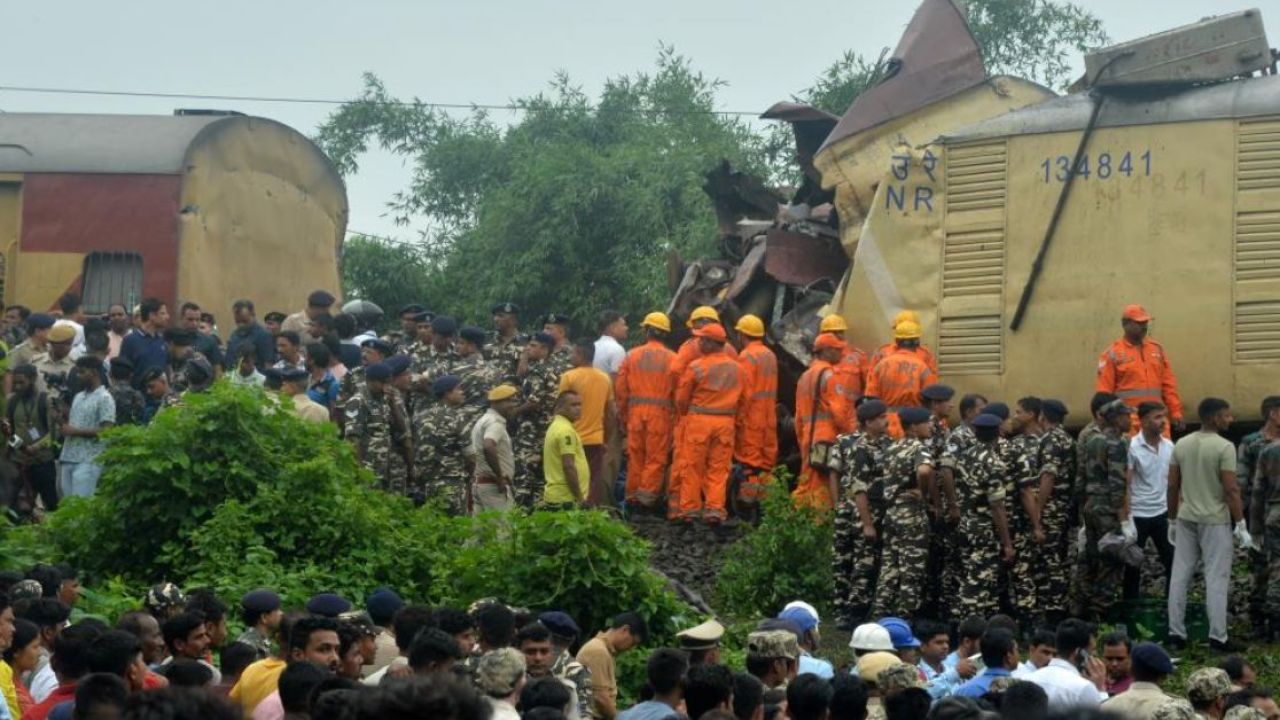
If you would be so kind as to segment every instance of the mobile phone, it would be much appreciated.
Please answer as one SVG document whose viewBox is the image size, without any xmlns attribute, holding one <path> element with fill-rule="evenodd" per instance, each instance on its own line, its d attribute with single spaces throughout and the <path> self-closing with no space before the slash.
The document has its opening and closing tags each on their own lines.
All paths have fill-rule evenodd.
<svg viewBox="0 0 1280 720">
<path fill-rule="evenodd" d="M 1079 654 L 1077 665 L 1077 669 L 1083 674 L 1087 671 L 1090 656 L 1088 651 L 1082 649 Z"/>
</svg>

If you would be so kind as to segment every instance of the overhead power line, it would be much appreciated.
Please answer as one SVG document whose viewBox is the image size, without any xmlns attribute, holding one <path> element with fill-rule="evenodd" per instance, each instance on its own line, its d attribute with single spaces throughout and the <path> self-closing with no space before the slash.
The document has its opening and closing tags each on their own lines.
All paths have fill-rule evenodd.
<svg viewBox="0 0 1280 720">
<path fill-rule="evenodd" d="M 463 103 L 392 101 L 375 101 L 356 99 L 332 99 L 231 95 L 120 90 L 104 90 L 77 88 L 58 88 L 23 86 L 0 86 L 0 92 L 11 92 L 148 98 L 210 100 L 217 101 L 336 105 L 360 102 L 403 107 L 417 106 L 444 110 L 471 109 L 513 111 L 529 111 L 528 107 L 512 104 Z M 705 110 L 677 110 L 673 109 L 660 112 L 676 114 L 703 114 L 733 116 L 758 117 L 761 111 Z M 639 112 L 629 108 L 620 109 L 616 111 Z"/>
</svg>

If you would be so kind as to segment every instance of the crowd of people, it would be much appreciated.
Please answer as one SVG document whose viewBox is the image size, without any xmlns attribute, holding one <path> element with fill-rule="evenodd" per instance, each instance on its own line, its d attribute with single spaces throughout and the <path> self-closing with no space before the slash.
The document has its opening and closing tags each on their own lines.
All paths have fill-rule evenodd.
<svg viewBox="0 0 1280 720">
<path fill-rule="evenodd" d="M 122 423 L 146 424 L 224 376 L 231 384 L 259 386 L 304 421 L 333 424 L 383 489 L 463 513 L 514 509 L 622 508 L 686 525 L 758 521 L 759 500 L 779 478 L 778 364 L 760 317 L 742 315 L 729 331 L 714 307 L 697 307 L 685 322 L 692 337 L 675 347 L 672 318 L 655 311 L 641 320 L 645 341 L 627 350 L 628 320 L 616 311 L 601 313 L 597 336 L 570 340 L 569 317 L 552 312 L 532 335 L 521 332 L 519 306 L 496 303 L 490 332 L 412 304 L 399 309 L 399 326 L 380 336 L 382 310 L 358 300 L 335 312 L 333 294 L 317 289 L 297 313 L 267 312 L 260 323 L 251 299 L 233 304 L 234 329 L 222 340 L 213 315 L 190 301 L 181 306 L 175 323 L 165 302 L 149 297 L 132 309 L 113 304 L 105 317 L 87 317 L 73 293 L 63 297 L 55 314 L 6 307 L 3 329 L 7 363 L 0 490 L 17 513 L 52 511 L 61 497 L 93 494 L 100 474 L 101 431 Z M 1280 567 L 1265 550 L 1280 541 L 1280 520 L 1269 509 L 1280 488 L 1280 396 L 1262 401 L 1263 427 L 1236 446 L 1223 436 L 1233 420 L 1228 402 L 1210 396 L 1197 406 L 1200 429 L 1172 442 L 1170 430 L 1184 431 L 1184 412 L 1169 357 L 1147 333 L 1151 317 L 1138 305 L 1123 309 L 1123 336 L 1100 354 L 1090 423 L 1074 438 L 1064 428 L 1069 409 L 1063 400 L 1026 395 L 1010 403 L 963 393 L 938 382 L 938 366 L 913 312 L 895 317 L 892 341 L 869 353 L 847 342 L 848 324 L 837 314 L 823 318 L 795 390 L 794 437 L 800 463 L 791 493 L 796 504 L 834 510 L 836 625 L 851 630 L 874 618 L 894 618 L 916 633 L 1007 613 L 1012 635 L 1030 641 L 1056 627 L 1058 653 L 1077 622 L 1113 619 L 1119 601 L 1138 599 L 1145 543 L 1154 543 L 1162 567 L 1172 651 L 1186 646 L 1188 587 L 1202 568 L 1211 648 L 1228 654 L 1239 648 L 1227 635 L 1232 543 L 1249 550 L 1254 584 L 1249 606 L 1261 635 L 1280 632 Z M 613 635 L 597 660 L 644 635 L 628 620 L 632 638 Z M 924 662 L 921 679 L 942 676 L 945 668 Z M 270 627 L 251 638 L 265 651 Z M 1086 682 L 1097 673 L 1076 657 Z"/>
<path fill-rule="evenodd" d="M 280 595 L 267 588 L 250 591 L 230 605 L 207 587 L 184 591 L 171 583 L 158 584 L 112 624 L 78 612 L 78 574 L 68 566 L 36 565 L 24 573 L 0 572 L 0 718 L 20 720 L 72 719 L 187 720 L 250 718 L 254 720 L 342 720 L 430 718 L 434 720 L 968 720 L 1130 719 L 1139 720 L 1277 720 L 1280 708 L 1246 661 L 1236 655 L 1186 674 L 1184 697 L 1166 691 L 1175 662 L 1162 646 L 1114 633 L 1097 638 L 1094 626 L 1073 618 L 1025 637 L 1008 615 L 966 617 L 953 634 L 946 624 L 889 617 L 857 626 L 850 642 L 852 662 L 840 669 L 821 657 L 820 614 L 809 602 L 791 601 L 776 617 L 760 620 L 746 637 L 744 667 L 730 667 L 721 651 L 726 629 L 713 619 L 678 632 L 672 646 L 648 650 L 643 681 L 627 682 L 618 658 L 652 644 L 645 619 L 636 612 L 621 613 L 595 632 L 585 632 L 563 611 L 516 608 L 487 597 L 464 608 L 406 603 L 392 588 L 376 588 L 360 606 L 335 593 L 319 593 L 297 609 L 286 609 Z"/>
</svg>

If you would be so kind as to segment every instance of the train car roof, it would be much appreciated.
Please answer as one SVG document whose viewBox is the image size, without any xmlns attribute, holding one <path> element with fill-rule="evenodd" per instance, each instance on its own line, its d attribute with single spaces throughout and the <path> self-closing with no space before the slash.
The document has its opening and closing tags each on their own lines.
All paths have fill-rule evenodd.
<svg viewBox="0 0 1280 720">
<path fill-rule="evenodd" d="M 1262 76 L 1189 88 L 1164 88 L 1113 90 L 1105 91 L 1105 101 L 1099 117 L 1098 127 L 1120 127 L 1260 116 L 1280 113 L 1280 76 Z M 1051 99 L 958 129 L 939 138 L 942 143 L 954 144 L 1001 137 L 1083 130 L 1088 121 L 1094 105 L 1088 93 L 1076 93 Z"/>
<path fill-rule="evenodd" d="M 199 133 L 208 126 L 238 117 L 221 114 L 199 115 L 138 115 L 27 113 L 0 113 L 0 172 L 25 173 L 60 173 L 176 174 L 181 172 L 188 149 Z"/>
</svg>

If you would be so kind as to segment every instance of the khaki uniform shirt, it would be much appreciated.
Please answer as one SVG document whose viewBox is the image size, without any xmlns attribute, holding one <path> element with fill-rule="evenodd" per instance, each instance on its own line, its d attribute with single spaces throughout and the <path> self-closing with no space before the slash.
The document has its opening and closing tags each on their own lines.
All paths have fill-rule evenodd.
<svg viewBox="0 0 1280 720">
<path fill-rule="evenodd" d="M 1152 683 L 1135 681 L 1128 690 L 1104 701 L 1101 706 L 1104 711 L 1115 713 L 1123 717 L 1135 720 L 1150 720 L 1160 706 L 1174 697 L 1163 692 L 1158 685 Z"/>
<path fill-rule="evenodd" d="M 330 421 L 330 415 L 328 410 L 323 406 L 313 401 L 304 393 L 300 393 L 292 397 L 293 405 L 292 410 L 293 414 L 305 421 L 322 423 Z"/>
<path fill-rule="evenodd" d="M 617 688 L 615 656 L 616 652 L 606 639 L 605 633 L 602 632 L 579 648 L 577 659 L 591 672 L 593 700 L 597 703 L 604 699 L 616 704 Z M 598 704 L 595 711 L 600 712 Z"/>
</svg>

